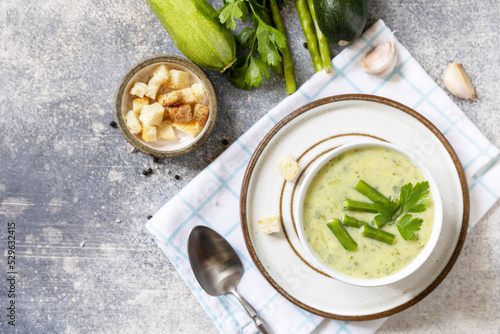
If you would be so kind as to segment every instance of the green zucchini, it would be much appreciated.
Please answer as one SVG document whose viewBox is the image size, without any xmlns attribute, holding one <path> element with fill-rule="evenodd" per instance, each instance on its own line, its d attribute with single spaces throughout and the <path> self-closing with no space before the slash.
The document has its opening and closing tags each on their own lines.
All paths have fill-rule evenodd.
<svg viewBox="0 0 500 334">
<path fill-rule="evenodd" d="M 367 0 L 313 0 L 314 6 L 316 10 L 316 16 L 318 25 L 322 33 L 327 37 L 330 42 L 342 45 L 346 45 L 350 43 L 360 36 L 364 29 L 367 18 Z"/>
<path fill-rule="evenodd" d="M 179 50 L 189 59 L 201 67 L 210 70 L 216 70 L 222 72 L 231 66 L 236 59 L 236 46 L 234 38 L 230 30 L 217 21 L 215 17 L 215 10 L 204 0 L 145 0 L 168 33 Z"/>
</svg>

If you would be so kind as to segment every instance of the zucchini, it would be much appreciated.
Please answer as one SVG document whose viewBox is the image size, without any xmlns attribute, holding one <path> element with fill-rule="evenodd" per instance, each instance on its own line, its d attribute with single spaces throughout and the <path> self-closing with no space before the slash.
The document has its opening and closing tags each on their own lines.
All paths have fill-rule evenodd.
<svg viewBox="0 0 500 334">
<path fill-rule="evenodd" d="M 342 45 L 346 45 L 350 43 L 360 36 L 364 29 L 367 18 L 367 0 L 313 0 L 314 5 L 316 12 L 317 23 L 322 33 L 327 37 L 330 42 Z"/>
<path fill-rule="evenodd" d="M 223 71 L 230 67 L 236 59 L 236 46 L 234 38 L 230 30 L 217 21 L 215 11 L 205 0 L 145 0 L 168 33 L 179 50 L 189 59 L 199 66 L 209 70 Z"/>
</svg>

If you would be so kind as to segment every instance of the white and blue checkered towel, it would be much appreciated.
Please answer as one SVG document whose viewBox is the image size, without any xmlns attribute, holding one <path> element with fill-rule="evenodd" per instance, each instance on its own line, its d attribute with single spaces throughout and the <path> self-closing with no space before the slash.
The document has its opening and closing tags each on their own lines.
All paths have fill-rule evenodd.
<svg viewBox="0 0 500 334">
<path fill-rule="evenodd" d="M 146 225 L 160 246 L 191 289 L 218 329 L 223 333 L 256 333 L 253 323 L 240 307 L 229 297 L 213 297 L 206 294 L 195 279 L 190 267 L 186 249 L 189 232 L 195 225 L 206 225 L 213 228 L 225 237 L 236 249 L 245 267 L 245 273 L 238 287 L 241 292 L 264 318 L 275 333 L 309 333 L 318 328 L 333 333 L 374 333 L 386 319 L 363 322 L 349 322 L 324 319 L 300 309 L 276 292 L 263 277 L 253 263 L 247 251 L 240 226 L 239 203 L 239 194 L 245 169 L 254 150 L 266 133 L 280 120 L 290 112 L 314 100 L 333 95 L 352 93 L 374 94 L 398 101 L 416 110 L 436 125 L 453 146 L 463 165 L 468 179 L 471 203 L 470 227 L 474 225 L 500 197 L 500 171 L 499 150 L 486 139 L 475 126 L 453 102 L 449 95 L 440 88 L 402 45 L 397 44 L 398 62 L 393 72 L 385 78 L 367 75 L 362 70 L 360 60 L 374 47 L 390 39 L 391 31 L 380 19 L 356 41 L 333 59 L 334 71 L 329 75 L 323 72 L 317 73 L 294 94 L 285 99 L 270 111 L 154 215 Z M 266 318 L 266 314 L 273 316 Z"/>
</svg>

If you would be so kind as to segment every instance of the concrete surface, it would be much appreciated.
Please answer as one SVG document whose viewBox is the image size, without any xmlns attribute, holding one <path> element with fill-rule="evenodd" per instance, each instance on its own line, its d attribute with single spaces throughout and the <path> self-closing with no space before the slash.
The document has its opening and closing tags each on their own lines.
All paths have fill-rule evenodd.
<svg viewBox="0 0 500 334">
<path fill-rule="evenodd" d="M 3 0 L 0 4 L 0 107 L 1 141 L 0 206 L 2 265 L 1 271 L 0 333 L 13 332 L 14 327 L 7 325 L 6 309 L 8 305 L 6 278 L 8 222 L 16 223 L 16 333 L 217 333 L 216 329 L 175 270 L 144 228 L 148 215 L 152 214 L 228 147 L 223 141 L 233 142 L 273 106 L 286 96 L 282 77 L 273 76 L 262 88 L 249 92 L 233 88 L 222 74 L 206 71 L 217 90 L 220 105 L 219 118 L 212 136 L 204 146 L 194 153 L 176 159 L 162 159 L 157 163 L 149 156 L 133 152 L 119 131 L 111 126 L 115 91 L 124 73 L 139 60 L 157 54 L 181 55 L 144 1 L 46 0 L 25 1 Z M 381 17 L 397 34 L 398 38 L 442 87 L 442 71 L 450 60 L 462 62 L 477 90 L 478 102 L 455 100 L 493 144 L 500 146 L 500 121 L 498 83 L 500 79 L 499 1 L 448 0 L 426 1 L 370 0 L 368 25 Z M 446 280 L 429 296 L 412 308 L 391 317 L 378 333 L 499 333 L 500 293 L 498 286 L 500 279 L 500 206 L 498 202 L 468 236 L 461 256 Z M 314 74 L 292 0 L 289 5 L 282 14 L 288 31 L 299 86 Z M 154 172 L 151 176 L 143 176 L 141 171 L 151 167 Z M 219 7 L 223 1 L 213 0 L 214 7 Z M 332 46 L 332 55 L 340 49 Z"/>
</svg>

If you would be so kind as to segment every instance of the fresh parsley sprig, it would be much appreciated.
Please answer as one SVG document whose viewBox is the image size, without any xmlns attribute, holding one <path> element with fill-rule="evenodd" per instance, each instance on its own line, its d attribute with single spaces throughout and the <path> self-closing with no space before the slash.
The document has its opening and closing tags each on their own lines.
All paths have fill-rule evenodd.
<svg viewBox="0 0 500 334">
<path fill-rule="evenodd" d="M 400 218 L 396 223 L 397 228 L 404 240 L 412 240 L 416 238 L 414 231 L 419 231 L 421 227 L 423 220 L 420 218 L 412 218 L 412 214 L 406 214 Z"/>
<path fill-rule="evenodd" d="M 273 19 L 271 18 L 269 9 L 265 5 L 274 6 L 280 9 L 287 3 L 283 0 L 225 0 L 223 5 L 216 13 L 217 19 L 223 24 L 231 30 L 235 30 L 237 26 L 236 19 L 246 23 L 250 16 L 253 28 L 244 28 L 236 37 L 239 55 L 235 63 L 229 71 L 229 77 L 234 86 L 249 90 L 262 84 L 264 79 L 266 80 L 270 78 L 270 74 L 269 67 L 280 65 L 283 60 L 282 55 L 288 51 L 288 47 L 287 40 L 284 34 L 272 26 Z"/>
<path fill-rule="evenodd" d="M 396 199 L 391 199 L 388 203 L 377 202 L 373 204 L 378 213 L 372 220 L 372 223 L 379 228 L 380 228 L 387 223 L 393 220 L 394 215 L 399 207 L 399 201 Z"/>
<path fill-rule="evenodd" d="M 401 188 L 400 194 L 401 214 L 408 212 L 414 212 L 412 213 L 422 212 L 426 210 L 427 203 L 428 203 L 426 198 L 429 193 L 429 185 L 427 181 L 417 183 L 413 188 L 412 183 L 408 183 Z"/>
<path fill-rule="evenodd" d="M 429 185 L 427 181 L 417 183 L 414 187 L 411 182 L 402 187 L 400 193 L 400 204 L 401 204 L 396 225 L 400 233 L 404 240 L 412 240 L 416 238 L 414 231 L 419 231 L 423 220 L 419 218 L 413 218 L 408 212 L 416 213 L 425 211 L 428 203 L 427 198 L 429 191 Z"/>
</svg>

